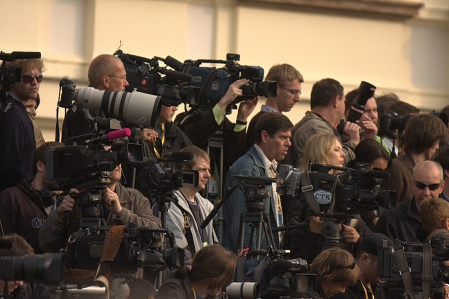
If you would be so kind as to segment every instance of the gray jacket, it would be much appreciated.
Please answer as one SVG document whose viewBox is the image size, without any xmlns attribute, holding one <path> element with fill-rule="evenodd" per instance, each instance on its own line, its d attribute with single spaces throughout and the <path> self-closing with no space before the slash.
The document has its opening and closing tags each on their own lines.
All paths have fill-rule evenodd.
<svg viewBox="0 0 449 299">
<path fill-rule="evenodd" d="M 185 230 L 184 218 L 181 210 L 176 205 L 172 203 L 166 215 L 166 222 L 167 228 L 174 233 L 177 247 L 185 248 L 189 245 L 184 234 Z M 194 216 L 190 209 L 189 204 L 186 199 L 179 190 L 173 192 L 179 206 L 183 208 L 188 217 L 193 238 L 195 252 L 203 248 L 202 241 L 199 230 L 200 223 L 196 223 Z M 213 209 L 214 205 L 208 200 L 197 193 L 195 197 L 200 209 L 202 219 L 205 219 Z M 213 222 L 211 221 L 206 228 L 208 238 L 207 242 L 210 244 L 219 243 L 213 227 Z"/>
</svg>

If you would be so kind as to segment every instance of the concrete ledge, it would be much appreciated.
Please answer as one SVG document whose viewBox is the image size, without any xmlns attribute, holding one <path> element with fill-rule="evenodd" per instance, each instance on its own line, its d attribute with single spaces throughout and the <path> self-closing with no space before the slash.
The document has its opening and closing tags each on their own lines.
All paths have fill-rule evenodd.
<svg viewBox="0 0 449 299">
<path fill-rule="evenodd" d="M 289 8 L 296 7 L 303 11 L 337 14 L 342 14 L 360 17 L 367 17 L 389 19 L 395 19 L 402 20 L 412 18 L 418 15 L 420 9 L 425 4 L 421 3 L 408 1 L 378 0 L 240 0 L 239 2 L 242 4 L 246 3 L 274 5 Z"/>
</svg>

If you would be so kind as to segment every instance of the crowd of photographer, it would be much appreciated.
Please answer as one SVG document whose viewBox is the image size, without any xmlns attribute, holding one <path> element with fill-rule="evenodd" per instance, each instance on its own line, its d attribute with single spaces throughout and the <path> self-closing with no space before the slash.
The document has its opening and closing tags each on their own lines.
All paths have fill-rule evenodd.
<svg viewBox="0 0 449 299">
<path fill-rule="evenodd" d="M 434 236 L 434 231 L 449 228 L 448 212 L 449 186 L 444 183 L 449 171 L 449 132 L 447 115 L 420 114 L 418 109 L 390 95 L 374 97 L 376 86 L 363 81 L 359 88 L 345 95 L 343 86 L 335 79 L 321 79 L 312 86 L 310 111 L 295 126 L 285 114 L 300 100 L 302 76 L 291 64 L 273 65 L 263 82 L 263 68 L 238 65 L 232 55 L 225 61 L 187 61 L 183 64 L 170 57 L 147 59 L 118 51 L 115 55 L 100 55 L 91 62 L 88 73 L 89 87 L 76 89 L 73 82 L 62 80 L 59 106 L 67 109 L 61 142 L 46 142 L 37 147 L 38 126 L 33 124 L 44 66 L 35 53 L 27 59 L 17 54 L 2 54 L 0 125 L 0 164 L 3 170 L 0 179 L 0 217 L 3 235 L 18 234 L 31 245 L 32 251 L 8 255 L 63 252 L 67 259 L 70 281 L 84 288 L 104 279 L 111 290 L 124 293 L 114 298 L 127 298 L 130 288 L 138 288 L 141 276 L 159 287 L 156 298 L 201 298 L 221 296 L 242 297 L 249 281 L 260 283 L 261 298 L 297 297 L 306 298 L 350 298 L 381 299 L 412 290 L 440 296 L 445 282 L 444 261 L 449 255 L 445 236 Z M 1 284 L 4 298 L 42 298 L 30 293 L 39 284 L 26 284 L 26 293 L 11 292 L 23 283 L 19 273 L 9 274 L 3 269 L 1 278 L 11 282 Z M 45 288 L 53 297 L 79 298 L 59 285 L 58 290 Z M 220 136 L 222 155 L 213 155 L 208 140 Z M 417 274 L 409 252 L 418 253 L 424 269 Z M 260 96 L 268 99 L 246 128 Z M 172 120 L 181 102 L 194 108 Z M 227 63 L 223 69 L 200 67 L 206 62 Z M 236 122 L 232 122 L 225 116 L 239 104 Z M 396 271 L 405 265 L 410 266 L 410 279 Z M 168 272 L 162 284 L 153 277 Z M 219 211 L 222 222 L 211 221 Z M 260 285 L 254 283 L 251 291 L 256 294 Z M 159 68 L 158 61 L 164 62 L 168 67 Z M 428 248 L 432 248 L 433 257 L 428 257 Z M 211 204 L 212 196 L 221 200 Z M 240 284 L 225 288 L 233 281 Z M 23 263 L 16 267 L 33 267 Z M 378 106 L 385 110 L 380 116 Z M 387 280 L 382 285 L 379 276 Z"/>
</svg>

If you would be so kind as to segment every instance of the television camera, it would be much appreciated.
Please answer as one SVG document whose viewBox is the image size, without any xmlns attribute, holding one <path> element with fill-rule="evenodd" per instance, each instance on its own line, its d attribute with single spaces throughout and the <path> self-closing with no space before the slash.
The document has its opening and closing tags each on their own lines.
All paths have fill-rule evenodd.
<svg viewBox="0 0 449 299">
<path fill-rule="evenodd" d="M 113 53 L 123 62 L 126 72 L 126 77 L 129 84 L 125 90 L 130 92 L 135 90 L 139 92 L 155 95 L 160 95 L 164 104 L 169 105 L 177 106 L 182 103 L 193 105 L 197 104 L 200 88 L 193 86 L 185 86 L 192 80 L 193 76 L 180 71 L 182 68 L 182 63 L 168 55 L 165 59 L 160 57 L 148 58 L 130 54 L 125 54 L 121 49 Z M 167 65 L 175 70 L 171 70 L 166 67 L 161 67 L 159 61 Z"/>
<path fill-rule="evenodd" d="M 21 73 L 22 69 L 20 67 L 12 66 L 7 66 L 6 63 L 8 61 L 13 61 L 19 59 L 34 59 L 41 58 L 41 52 L 26 52 L 14 51 L 10 53 L 6 53 L 0 50 L 0 59 L 2 62 L 0 73 L 0 82 L 2 83 L 7 82 L 5 83 L 13 84 L 21 81 L 21 77 L 22 77 Z"/>
<path fill-rule="evenodd" d="M 448 239 L 444 237 L 435 237 L 423 243 L 407 243 L 395 239 L 394 246 L 387 246 L 386 242 L 379 241 L 378 246 L 378 259 L 377 274 L 383 278 L 383 287 L 385 291 L 402 293 L 404 291 L 408 293 L 425 292 L 432 294 L 432 298 L 446 298 L 446 293 L 444 285 L 449 283 L 449 267 L 442 263 L 449 259 L 449 254 Z M 415 252 L 405 252 L 404 247 L 413 247 Z"/>
</svg>

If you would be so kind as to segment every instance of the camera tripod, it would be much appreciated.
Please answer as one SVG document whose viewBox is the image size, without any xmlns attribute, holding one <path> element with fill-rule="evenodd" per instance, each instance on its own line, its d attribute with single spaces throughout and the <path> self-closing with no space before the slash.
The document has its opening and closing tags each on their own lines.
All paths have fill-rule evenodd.
<svg viewBox="0 0 449 299">
<path fill-rule="evenodd" d="M 242 213 L 240 217 L 240 222 L 238 240 L 237 247 L 239 252 L 245 248 L 244 245 L 246 224 L 249 223 L 251 228 L 248 247 L 252 250 L 260 250 L 262 243 L 262 232 L 267 242 L 267 248 L 272 248 L 276 250 L 275 244 L 271 227 L 269 217 L 266 213 L 258 211 L 260 212 L 252 212 Z M 251 248 L 251 245 L 256 233 L 256 243 L 255 248 Z"/>
</svg>

